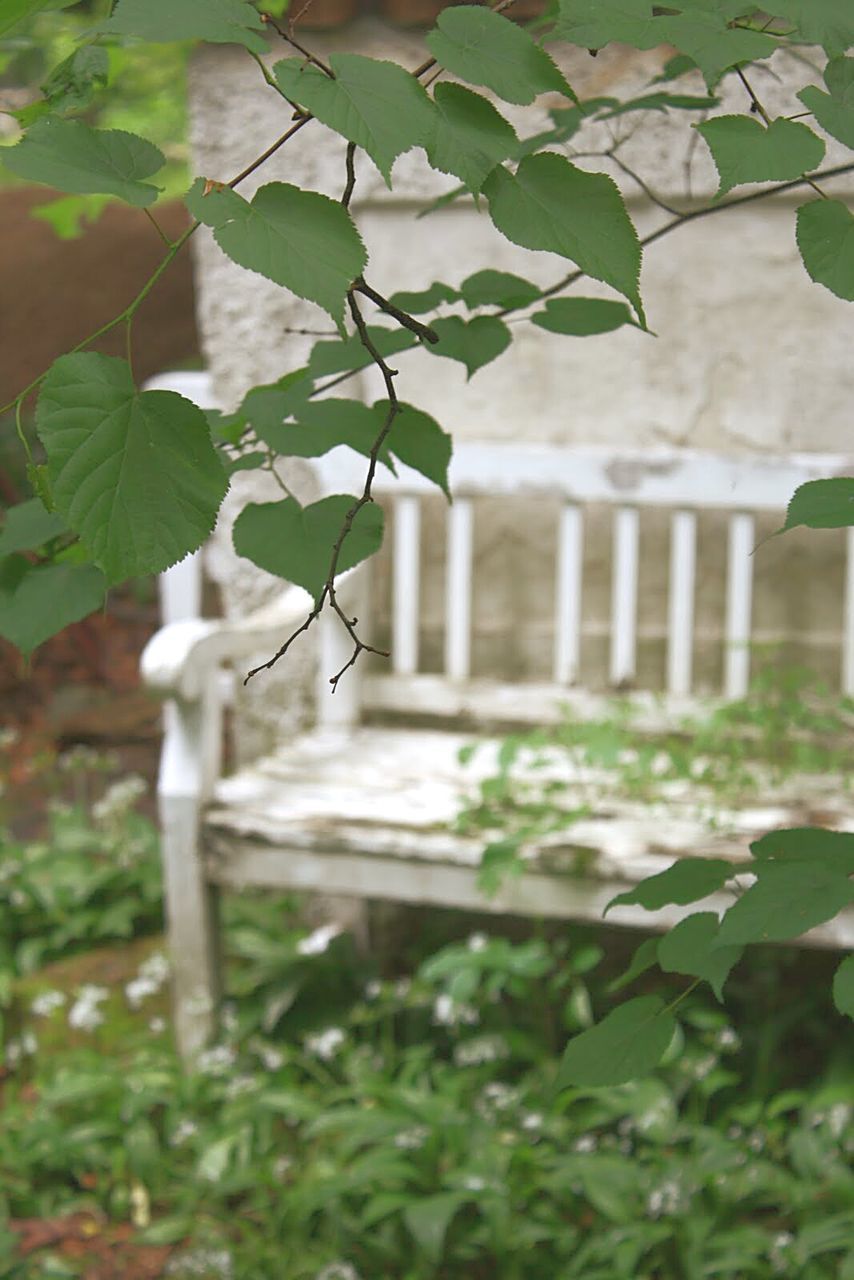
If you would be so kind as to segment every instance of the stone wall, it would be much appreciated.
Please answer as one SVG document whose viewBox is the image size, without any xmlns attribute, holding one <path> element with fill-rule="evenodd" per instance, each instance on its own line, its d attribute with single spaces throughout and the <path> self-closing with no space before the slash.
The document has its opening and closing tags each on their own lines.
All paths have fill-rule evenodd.
<svg viewBox="0 0 854 1280">
<path fill-rule="evenodd" d="M 463 367 L 418 350 L 399 358 L 401 396 L 428 410 L 459 439 L 514 439 L 639 444 L 672 444 L 737 452 L 851 449 L 854 309 L 809 281 L 796 253 L 792 209 L 806 198 L 804 189 L 686 225 L 648 248 L 641 285 L 653 337 L 632 329 L 591 339 L 569 340 L 526 325 L 509 351 L 467 383 Z M 412 203 L 440 195 L 456 183 L 430 170 L 420 149 L 398 159 L 391 193 L 366 157 L 360 156 L 353 212 L 371 253 L 367 277 L 379 290 L 418 289 L 439 278 L 455 284 L 480 266 L 516 270 L 547 285 L 566 273 L 566 263 L 552 255 L 520 251 L 496 234 L 485 211 L 461 200 L 414 223 Z M 330 327 L 319 310 L 229 262 L 204 230 L 194 238 L 203 347 L 225 405 L 233 406 L 252 383 L 274 379 L 299 362 L 315 340 L 286 330 Z M 195 169 L 212 179 L 228 179 L 283 130 L 282 104 L 243 52 L 219 46 L 198 54 L 191 73 Z M 498 512 L 479 531 L 479 560 L 489 584 L 478 601 L 478 647 L 486 670 L 500 662 L 498 635 L 505 621 L 518 622 L 513 661 L 518 670 L 539 673 L 547 646 L 550 563 L 531 541 L 531 529 Z M 757 615 L 769 633 L 805 617 L 817 637 L 808 654 L 821 665 L 832 660 L 822 638 L 836 623 L 841 582 L 841 539 L 814 534 L 808 542 L 788 538 L 763 550 L 757 562 Z M 571 140 L 577 153 L 604 151 L 616 135 L 632 135 L 619 154 L 662 201 L 680 206 L 714 192 L 717 183 L 707 149 L 679 113 L 646 113 L 587 128 Z M 343 142 L 318 125 L 311 125 L 240 188 L 247 198 L 263 181 L 288 180 L 337 197 L 342 188 Z M 592 58 L 582 50 L 561 59 L 568 78 L 583 97 L 642 89 L 663 64 L 664 51 L 641 54 L 617 47 Z M 343 48 L 417 65 L 423 55 L 422 37 L 362 17 L 344 28 L 305 36 L 320 57 Z M 641 633 L 660 630 L 665 598 L 663 529 L 646 534 Z M 272 589 L 265 576 L 221 550 L 213 560 L 231 610 L 243 610 Z M 790 85 L 803 83 L 803 70 L 782 54 L 754 72 L 755 86 L 772 114 L 798 110 Z M 580 158 L 578 164 L 609 171 L 621 187 L 642 234 L 669 220 L 632 178 L 610 160 Z M 711 633 L 721 626 L 720 554 L 699 591 Z M 427 585 L 427 651 L 436 650 L 442 626 L 441 593 Z M 725 86 L 720 112 L 744 109 L 743 91 L 732 76 Z M 549 125 L 546 108 L 566 103 L 544 94 L 537 123 L 524 111 L 525 133 Z M 588 598 L 593 625 L 608 599 L 604 577 Z M 269 685 L 258 698 L 257 715 L 272 717 Z M 643 665 L 661 667 L 661 644 L 653 642 Z M 704 93 L 700 77 L 679 81 L 679 91 Z M 602 542 L 590 547 L 591 565 L 604 566 Z M 305 469 L 294 476 L 301 493 L 312 492 Z M 711 646 L 706 672 L 711 681 L 719 664 Z M 585 282 L 584 295 L 608 293 L 594 282 Z M 705 534 L 716 547 L 722 531 L 714 524 Z M 604 644 L 590 640 L 592 665 Z M 241 488 L 257 486 L 258 477 L 244 476 Z M 830 194 L 846 193 L 838 181 L 827 185 Z M 841 159 L 830 142 L 826 164 Z M 273 61 L 288 54 L 283 44 L 272 51 Z M 293 687 L 294 668 L 279 682 Z"/>
</svg>

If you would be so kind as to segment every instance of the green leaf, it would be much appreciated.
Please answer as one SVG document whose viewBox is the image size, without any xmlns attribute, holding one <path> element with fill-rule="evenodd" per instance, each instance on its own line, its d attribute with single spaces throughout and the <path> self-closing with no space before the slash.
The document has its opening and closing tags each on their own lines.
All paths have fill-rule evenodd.
<svg viewBox="0 0 854 1280">
<path fill-rule="evenodd" d="M 316 599 L 322 591 L 330 569 L 334 547 L 341 533 L 347 515 L 358 499 L 349 495 L 332 495 L 304 508 L 291 497 L 274 503 L 247 505 L 237 518 L 233 532 L 234 547 L 237 552 L 268 572 L 303 587 Z M 342 544 L 337 564 L 338 574 L 356 565 L 379 549 L 383 534 L 383 512 L 377 504 L 368 504 L 359 510 Z"/>
<path fill-rule="evenodd" d="M 798 245 L 806 270 L 812 279 L 846 301 L 854 301 L 854 216 L 843 202 L 836 200 L 815 200 L 802 205 L 797 212 L 796 232 Z"/>
<path fill-rule="evenodd" d="M 452 453 L 452 439 L 430 415 L 406 403 L 401 402 L 387 438 L 388 448 L 403 464 L 412 468 L 437 485 L 449 499 L 448 470 Z M 379 414 L 380 425 L 387 415 L 389 401 L 378 401 L 373 410 Z"/>
<path fill-rule="evenodd" d="M 527 305 L 540 297 L 541 291 L 540 287 L 528 280 L 511 273 L 484 268 L 465 279 L 460 287 L 460 293 L 467 306 L 472 309 L 484 305 L 493 305 L 503 308 L 513 308 Z"/>
<path fill-rule="evenodd" d="M 625 43 L 639 49 L 649 49 L 668 44 L 673 45 L 700 67 L 709 86 L 717 82 L 723 72 L 737 63 L 768 57 L 778 47 L 775 38 L 766 34 L 729 25 L 730 19 L 741 15 L 745 8 L 744 4 L 697 7 L 676 1 L 673 5 L 657 6 L 650 0 L 560 0 L 560 17 L 553 35 L 590 49 L 598 49 L 613 41 Z"/>
<path fill-rule="evenodd" d="M 547 300 L 544 311 L 533 314 L 530 318 L 533 323 L 550 332 L 580 336 L 585 336 L 610 332 L 626 324 L 634 324 L 633 318 L 626 305 L 608 300 L 589 298 L 561 298 Z"/>
<path fill-rule="evenodd" d="M 310 354 L 308 367 L 312 377 L 317 379 L 342 372 L 351 371 L 356 372 L 373 363 L 373 358 L 362 344 L 358 334 L 353 334 L 344 339 L 316 342 Z M 417 338 L 409 331 L 400 328 L 390 329 L 378 326 L 366 326 L 372 342 L 381 355 L 386 357 L 411 348 L 417 344 Z"/>
<path fill-rule="evenodd" d="M 506 325 L 499 319 L 489 316 L 479 316 L 467 321 L 457 316 L 434 320 L 432 327 L 439 336 L 439 342 L 424 347 L 434 356 L 451 358 L 465 364 L 469 378 L 479 369 L 498 357 L 511 342 L 511 335 Z"/>
<path fill-rule="evenodd" d="M 94 566 L 61 563 L 33 566 L 18 556 L 4 562 L 0 575 L 0 634 L 25 653 L 29 653 L 46 640 L 100 607 L 104 599 L 105 583 L 103 574 Z"/>
<path fill-rule="evenodd" d="M 158 148 L 145 139 L 121 130 L 98 130 L 81 122 L 50 117 L 34 124 L 16 146 L 2 150 L 3 164 L 18 176 L 74 194 L 96 193 L 114 195 L 134 206 L 145 207 L 154 202 L 160 193 L 158 188 L 141 180 L 157 172 L 165 164 L 165 158 Z"/>
<path fill-rule="evenodd" d="M 607 1015 L 601 1022 L 572 1039 L 568 1044 L 558 1071 L 556 1088 L 560 1090 L 570 1087 L 594 1087 L 617 1084 L 648 1074 L 657 1066 L 670 1044 L 676 1025 L 673 1015 L 666 1010 L 662 1000 L 656 996 L 640 996 L 623 1003 Z"/>
<path fill-rule="evenodd" d="M 756 881 L 725 914 L 718 937 L 721 946 L 792 939 L 833 917 L 854 900 L 854 884 L 838 869 L 819 861 L 769 860 L 755 864 Z"/>
<path fill-rule="evenodd" d="M 439 83 L 434 90 L 435 115 L 432 132 L 426 144 L 426 151 L 429 162 L 434 169 L 457 176 L 469 191 L 477 195 L 488 175 L 496 165 L 513 154 L 518 146 L 518 138 L 513 128 L 491 103 L 481 95 L 460 85 Z"/>
<path fill-rule="evenodd" d="M 837 57 L 828 62 L 824 72 L 825 83 L 830 92 L 826 94 L 814 86 L 808 86 L 798 94 L 799 99 L 813 114 L 821 127 L 848 147 L 854 148 L 854 57 Z"/>
<path fill-rule="evenodd" d="M 441 282 L 434 282 L 428 289 L 414 292 L 401 291 L 393 294 L 390 300 L 397 306 L 411 315 L 420 315 L 434 310 L 443 302 L 454 302 L 459 300 L 460 295 L 458 291 Z"/>
<path fill-rule="evenodd" d="M 848 0 L 775 0 L 773 7 L 774 14 L 788 19 L 796 25 L 800 33 L 806 41 L 822 45 L 829 57 L 833 58 L 846 52 L 854 43 L 854 12 Z"/>
<path fill-rule="evenodd" d="M 260 385 L 249 390 L 236 412 L 217 428 L 217 435 L 231 443 L 237 443 L 246 427 L 250 426 L 261 439 L 268 439 L 267 433 L 276 431 L 288 417 L 295 415 L 307 402 L 313 390 L 314 382 L 306 367 L 290 371 L 275 383 Z"/>
<path fill-rule="evenodd" d="M 832 990 L 834 1003 L 840 1012 L 854 1019 L 854 955 L 850 955 L 843 960 L 835 973 Z"/>
<path fill-rule="evenodd" d="M 644 322 L 639 290 L 641 250 L 637 235 L 615 183 L 606 175 L 585 173 L 557 154 L 547 153 L 525 157 L 514 176 L 502 166 L 493 171 L 484 186 L 493 223 L 511 241 L 529 249 L 551 251 L 571 260 L 586 274 L 610 284 L 630 301 Z"/>
<path fill-rule="evenodd" d="M 322 307 L 342 329 L 346 291 L 368 262 L 363 243 L 346 209 L 338 202 L 314 192 L 305 191 L 290 184 L 275 182 L 259 188 L 250 204 L 230 189 L 212 190 L 204 196 L 205 182 L 198 178 L 185 199 L 193 216 L 213 227 L 216 241 L 233 261 L 268 278 Z"/>
<path fill-rule="evenodd" d="M 211 531 L 228 483 L 211 441 L 205 416 L 199 408 L 173 391 L 136 391 L 126 361 L 93 353 L 78 353 L 58 358 L 43 381 L 36 412 L 37 430 L 46 450 L 55 506 L 82 539 L 110 582 L 161 571 L 199 547 Z"/>
<path fill-rule="evenodd" d="M 99 46 L 88 44 L 77 48 L 53 70 L 41 86 L 42 92 L 55 113 L 83 109 L 90 104 L 96 92 L 107 84 L 109 67 L 107 51 Z"/>
<path fill-rule="evenodd" d="M 801 525 L 815 529 L 848 527 L 854 525 L 854 477 L 835 477 L 823 480 L 808 481 L 798 487 L 789 503 L 785 522 L 779 533 Z"/>
<path fill-rule="evenodd" d="M 42 547 L 48 540 L 68 530 L 65 522 L 57 513 L 48 512 L 40 499 L 34 498 L 8 509 L 0 536 L 0 557 L 22 550 L 34 550 Z"/>
<path fill-rule="evenodd" d="M 367 458 L 383 424 L 374 410 L 359 401 L 331 398 L 305 403 L 296 408 L 296 423 L 272 422 L 266 417 L 252 421 L 256 434 L 281 455 L 294 457 L 318 457 L 341 445 L 346 445 Z M 380 459 L 394 469 L 386 445 L 381 452 Z"/>
<path fill-rule="evenodd" d="M 794 859 L 800 861 L 819 861 L 841 873 L 854 875 L 854 833 L 807 827 L 772 831 L 750 844 L 751 851 L 755 859 Z"/>
<path fill-rule="evenodd" d="M 68 240 L 77 238 L 84 233 L 84 223 L 91 225 L 98 220 L 103 210 L 111 201 L 112 197 L 104 195 L 93 195 L 64 196 L 30 208 L 30 216 L 49 224 L 59 239 Z"/>
<path fill-rule="evenodd" d="M 414 77 L 397 64 L 348 53 L 334 53 L 328 61 L 335 75 L 334 81 L 317 67 L 294 57 L 274 64 L 273 75 L 286 96 L 311 111 L 317 119 L 365 150 L 372 159 L 390 187 L 392 166 L 397 156 L 426 141 L 435 132 L 434 107 L 423 87 Z"/>
<path fill-rule="evenodd" d="M 723 886 L 735 872 L 733 865 L 723 859 L 685 858 L 675 862 L 667 869 L 642 881 L 634 888 L 617 895 L 606 905 L 605 914 L 614 906 L 622 904 L 630 905 L 637 904 L 649 911 L 656 911 L 669 904 L 683 905 L 703 899 Z"/>
<path fill-rule="evenodd" d="M 461 1206 L 471 1196 L 457 1192 L 444 1192 L 427 1196 L 422 1196 L 408 1204 L 404 1212 L 404 1219 L 409 1230 L 419 1247 L 431 1262 L 439 1263 L 443 1252 L 446 1233 L 452 1219 Z"/>
<path fill-rule="evenodd" d="M 718 199 L 734 187 L 743 183 L 788 180 L 813 170 L 820 164 L 825 152 L 825 143 L 803 124 L 778 118 L 767 128 L 757 120 L 744 115 L 720 116 L 695 126 L 710 148 L 720 179 Z"/>
<path fill-rule="evenodd" d="M 697 977 L 709 982 L 718 1000 L 722 1000 L 722 987 L 731 970 L 741 957 L 743 950 L 742 946 L 714 947 L 719 928 L 719 918 L 714 912 L 702 912 L 690 916 L 676 925 L 658 943 L 658 961 L 662 970 Z"/>
<path fill-rule="evenodd" d="M 114 13 L 104 28 L 107 33 L 134 36 L 155 43 L 189 40 L 201 40 L 213 43 L 238 43 L 258 54 L 265 54 L 269 48 L 263 34 L 264 26 L 257 10 L 246 0 L 169 0 L 118 0 Z"/>
<path fill-rule="evenodd" d="M 25 19 L 33 16 L 45 8 L 64 8 L 76 2 L 76 0 L 66 0 L 62 3 L 57 3 L 53 0 L 3 0 L 2 9 L 0 9 L 0 37 L 4 34 Z"/>
<path fill-rule="evenodd" d="M 719 101 L 715 96 L 701 96 L 670 94 L 662 91 L 644 95 L 618 104 L 598 116 L 598 120 L 603 121 L 612 119 L 628 113 L 640 110 L 659 110 L 707 111 L 717 105 Z"/>
<path fill-rule="evenodd" d="M 436 28 L 425 38 L 430 51 L 442 66 L 467 82 L 487 87 L 508 102 L 524 105 L 531 103 L 539 93 L 551 91 L 574 95 L 555 63 L 527 32 L 501 15 L 477 6 L 464 5 L 443 10 L 438 17 Z"/>
<path fill-rule="evenodd" d="M 625 971 L 610 983 L 606 989 L 609 994 L 613 994 L 631 983 L 639 976 L 654 966 L 657 962 L 658 938 L 646 938 L 636 949 L 629 965 Z"/>
</svg>

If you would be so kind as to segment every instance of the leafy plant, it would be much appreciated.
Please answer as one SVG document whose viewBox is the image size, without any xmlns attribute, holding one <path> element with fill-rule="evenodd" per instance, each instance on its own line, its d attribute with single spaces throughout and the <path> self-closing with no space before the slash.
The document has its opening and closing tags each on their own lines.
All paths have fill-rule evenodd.
<svg viewBox="0 0 854 1280">
<path fill-rule="evenodd" d="M 110 195 L 144 211 L 155 223 L 166 158 L 154 142 L 106 116 L 90 123 L 104 90 L 104 61 L 140 42 L 162 47 L 192 39 L 241 45 L 281 104 L 283 132 L 226 182 L 197 174 L 185 198 L 194 220 L 119 316 L 55 363 L 15 398 L 16 421 L 34 497 L 53 523 L 12 515 L 15 547 L 0 560 L 0 631 L 28 653 L 49 635 L 97 606 L 108 584 L 163 569 L 197 548 L 211 530 L 232 472 L 286 455 L 317 456 L 341 442 L 367 456 L 365 487 L 298 510 L 295 499 L 242 512 L 235 524 L 236 549 L 259 566 L 306 584 L 315 604 L 272 661 L 328 607 L 353 641 L 353 658 L 370 649 L 336 598 L 335 574 L 376 550 L 383 533 L 370 493 L 376 466 L 399 458 L 445 489 L 450 440 L 439 424 L 400 400 L 387 355 L 423 346 L 475 373 L 499 356 L 521 327 L 505 323 L 509 315 L 578 339 L 624 323 L 648 327 L 639 285 L 643 246 L 692 221 L 789 188 L 810 187 L 796 214 L 797 243 L 808 275 L 842 299 L 854 299 L 853 213 L 821 185 L 826 173 L 849 172 L 851 163 L 818 171 L 825 144 L 811 123 L 772 116 L 754 88 L 752 67 L 779 49 L 814 42 L 825 51 L 824 91 L 807 84 L 799 91 L 804 114 L 845 148 L 851 148 L 854 21 L 848 0 L 778 0 L 769 14 L 745 0 L 677 0 L 671 5 L 563 0 L 536 36 L 495 9 L 467 5 L 443 11 L 425 43 L 430 55 L 414 72 L 380 60 L 339 55 L 330 65 L 304 49 L 267 67 L 268 33 L 294 49 L 294 34 L 244 0 L 119 0 L 108 16 L 99 11 L 46 73 L 40 100 L 24 109 L 22 139 L 1 151 L 6 169 L 86 200 Z M 250 390 L 235 416 L 206 416 L 179 396 L 136 391 L 131 370 L 134 313 L 165 270 L 203 223 L 234 262 L 311 301 L 332 317 L 341 337 L 316 344 L 304 369 L 285 369 L 275 385 Z M 512 244 L 562 258 L 565 271 L 544 289 L 523 278 L 501 279 L 484 261 L 459 284 L 439 281 L 412 305 L 426 321 L 377 291 L 368 280 L 371 266 L 351 204 L 363 151 L 391 183 L 395 158 L 422 146 L 427 166 L 459 178 L 462 186 L 442 199 L 482 195 L 481 213 Z M 850 836 L 809 830 L 757 842 L 750 868 L 757 879 L 727 914 L 714 938 L 708 919 L 668 941 L 667 961 L 721 986 L 722 951 L 827 919 L 851 900 Z M 680 112 L 710 150 L 721 177 L 720 196 L 742 183 L 759 182 L 761 190 L 673 213 L 669 221 L 640 238 L 613 178 L 578 166 L 560 149 L 582 125 L 649 108 Z M 659 78 L 636 98 L 580 100 L 544 44 L 561 40 L 594 51 L 615 40 L 644 50 L 668 43 L 678 52 Z M 236 189 L 274 154 L 317 124 L 344 140 L 341 201 L 280 182 L 266 183 L 247 201 Z M 370 363 L 381 373 L 386 395 L 373 406 L 373 435 L 365 432 L 364 406 L 342 401 L 326 432 L 313 432 L 309 401 Z M 793 497 L 784 526 L 833 527 L 854 523 L 846 479 L 804 485 Z M 563 96 L 548 129 L 519 138 L 500 108 L 530 105 L 543 91 Z M 495 868 L 512 861 L 519 841 L 548 822 L 539 800 L 526 798 L 516 830 L 490 849 Z M 642 997 L 630 1007 L 641 1036 L 662 1047 L 670 1014 Z M 746 94 L 743 113 L 702 119 L 725 76 L 737 76 Z M 18 23 L 53 22 L 41 0 L 14 0 L 1 31 L 7 37 Z M 91 340 L 115 325 L 127 330 L 127 361 L 87 353 Z M 455 1206 L 444 1199 L 416 1227 L 433 1249 Z M 690 67 L 703 72 L 707 95 L 672 94 L 669 83 Z M 602 299 L 558 298 L 589 277 L 618 295 Z M 753 742 L 740 760 L 727 759 L 723 779 L 751 778 Z M 599 758 L 619 749 L 620 724 L 600 726 Z M 23 407 L 37 390 L 36 444 L 25 429 Z M 849 968 L 842 968 L 834 986 L 842 1009 L 850 1008 Z M 653 760 L 638 753 L 636 787 L 649 787 Z M 300 555 L 279 552 L 281 530 L 290 530 Z M 587 1047 L 613 1023 L 582 1031 Z M 369 326 L 368 303 L 391 323 Z M 461 87 L 436 83 L 446 70 L 465 82 Z M 502 780 L 489 802 L 509 803 Z M 454 315 L 432 314 L 450 299 Z M 405 414 L 418 434 L 401 431 Z"/>
</svg>

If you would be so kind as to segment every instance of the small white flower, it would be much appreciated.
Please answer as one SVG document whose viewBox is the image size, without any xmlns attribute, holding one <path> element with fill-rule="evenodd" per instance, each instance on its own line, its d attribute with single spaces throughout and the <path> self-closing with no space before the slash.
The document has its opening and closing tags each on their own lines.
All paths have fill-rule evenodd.
<svg viewBox="0 0 854 1280">
<path fill-rule="evenodd" d="M 468 949 L 472 952 L 477 953 L 481 952 L 487 948 L 489 940 L 486 934 L 479 932 L 475 932 L 469 936 L 467 943 Z"/>
<path fill-rule="evenodd" d="M 849 1126 L 852 1114 L 852 1108 L 848 1103 L 838 1102 L 831 1106 L 828 1116 L 829 1128 L 834 1138 L 839 1139 Z"/>
<path fill-rule="evenodd" d="M 664 1182 L 659 1188 L 652 1191 L 647 1202 L 647 1216 L 654 1218 L 664 1215 L 674 1215 L 680 1210 L 682 1203 L 682 1194 L 679 1185 L 672 1181 Z"/>
<path fill-rule="evenodd" d="M 591 1135 L 584 1135 L 575 1141 L 572 1147 L 573 1152 L 584 1154 L 590 1153 L 596 1150 L 598 1146 L 598 1142 L 595 1136 Z"/>
<path fill-rule="evenodd" d="M 198 1126 L 192 1121 L 185 1119 L 181 1119 L 175 1129 L 169 1140 L 170 1146 L 177 1147 L 182 1145 L 198 1132 Z"/>
<path fill-rule="evenodd" d="M 413 1150 L 421 1148 L 429 1136 L 429 1131 L 426 1126 L 414 1126 L 412 1128 L 398 1132 L 393 1139 L 396 1148 L 407 1150 Z"/>
<path fill-rule="evenodd" d="M 273 1164 L 273 1172 L 275 1177 L 279 1180 L 284 1181 L 293 1167 L 293 1161 L 290 1157 L 282 1155 L 276 1158 Z"/>
<path fill-rule="evenodd" d="M 743 1129 L 740 1125 L 734 1124 L 727 1129 L 726 1137 L 731 1141 L 737 1140 L 743 1136 Z"/>
<path fill-rule="evenodd" d="M 781 1274 L 790 1270 L 791 1259 L 788 1255 L 789 1246 L 793 1243 L 794 1238 L 789 1232 L 780 1232 L 774 1238 L 768 1255 L 772 1270 L 777 1274 Z"/>
<path fill-rule="evenodd" d="M 737 1051 L 740 1047 L 740 1039 L 732 1027 L 725 1027 L 719 1033 L 717 1037 L 717 1047 L 722 1050 L 730 1050 Z"/>
<path fill-rule="evenodd" d="M 31 1056 L 35 1054 L 38 1046 L 36 1038 L 34 1034 L 31 1030 L 26 1030 L 21 1037 L 21 1044 L 22 1052 L 26 1055 Z"/>
<path fill-rule="evenodd" d="M 454 1061 L 459 1066 L 472 1066 L 494 1061 L 508 1056 L 509 1052 L 507 1045 L 502 1036 L 493 1035 L 489 1036 L 485 1035 L 462 1042 L 455 1047 L 454 1054 Z"/>
<path fill-rule="evenodd" d="M 95 821 L 103 825 L 112 823 L 126 815 L 140 797 L 148 791 L 148 784 L 140 775 L 132 774 L 109 785 L 102 797 L 92 807 L 92 816 Z"/>
<path fill-rule="evenodd" d="M 530 1112 L 522 1116 L 521 1125 L 524 1130 L 531 1132 L 535 1132 L 542 1128 L 543 1122 L 543 1117 L 540 1113 Z"/>
<path fill-rule="evenodd" d="M 192 1251 L 173 1256 L 167 1264 L 165 1275 L 176 1275 L 182 1278 L 187 1275 L 204 1277 L 208 1280 L 215 1275 L 223 1280 L 231 1280 L 234 1274 L 231 1255 L 228 1251 L 200 1248 Z"/>
<path fill-rule="evenodd" d="M 316 929 L 297 944 L 296 950 L 299 955 L 310 956 L 324 954 L 332 941 L 343 932 L 342 925 L 335 923 L 329 923 Z"/>
<path fill-rule="evenodd" d="M 73 1028 L 85 1031 L 93 1031 L 104 1022 L 104 1015 L 98 1007 L 109 995 L 107 989 L 89 984 L 80 988 L 77 998 L 68 1015 L 68 1023 Z"/>
<path fill-rule="evenodd" d="M 151 1033 L 156 1035 L 163 1033 L 166 1029 L 166 1022 L 164 1018 L 159 1016 L 155 1016 L 150 1019 L 148 1024 L 148 1028 Z"/>
<path fill-rule="evenodd" d="M 199 1072 L 211 1076 L 221 1076 L 227 1074 L 234 1065 L 237 1057 L 235 1049 L 228 1045 L 218 1045 L 203 1051 L 197 1059 L 197 1068 Z"/>
<path fill-rule="evenodd" d="M 353 1266 L 349 1262 L 343 1261 L 337 1261 L 326 1265 L 316 1275 L 315 1280 L 360 1280 L 359 1274 Z"/>
<path fill-rule="evenodd" d="M 259 1083 L 256 1078 L 248 1075 L 238 1075 L 229 1080 L 226 1086 L 225 1091 L 226 1096 L 229 1100 L 233 1100 L 237 1098 L 257 1091 L 259 1087 Z"/>
<path fill-rule="evenodd" d="M 306 1037 L 304 1042 L 306 1050 L 325 1061 L 329 1061 L 334 1057 L 346 1038 L 345 1033 L 342 1029 L 333 1027 L 320 1033 Z"/>
<path fill-rule="evenodd" d="M 713 1054 L 707 1054 L 697 1059 L 691 1066 L 691 1073 L 694 1078 L 698 1080 L 704 1079 L 714 1068 L 717 1064 L 717 1057 Z"/>
<path fill-rule="evenodd" d="M 18 730 L 12 727 L 5 727 L 0 730 L 0 750 L 7 750 L 16 744 L 19 739 L 19 734 Z"/>
<path fill-rule="evenodd" d="M 408 996 L 411 989 L 411 979 L 404 977 L 396 980 L 393 986 L 393 993 L 396 998 L 402 1000 Z"/>
<path fill-rule="evenodd" d="M 518 1091 L 511 1086 L 501 1081 L 491 1081 L 484 1088 L 481 1094 L 481 1103 L 488 1112 L 507 1110 L 518 1102 Z"/>
<path fill-rule="evenodd" d="M 284 1062 L 284 1055 L 282 1051 L 276 1047 L 262 1042 L 257 1042 L 253 1046 L 265 1070 L 269 1072 L 273 1072 L 279 1070 L 282 1066 Z"/>
<path fill-rule="evenodd" d="M 762 1151 L 765 1145 L 765 1139 L 763 1134 L 759 1131 L 754 1131 L 748 1138 L 747 1143 L 748 1147 L 755 1153 Z"/>
<path fill-rule="evenodd" d="M 463 1179 L 462 1184 L 465 1190 L 478 1193 L 486 1189 L 487 1184 L 485 1180 L 481 1177 L 473 1175 L 469 1175 Z"/>
<path fill-rule="evenodd" d="M 53 1011 L 68 1003 L 66 994 L 58 990 L 50 990 L 41 993 L 31 1002 L 30 1009 L 33 1014 L 37 1016 L 48 1017 Z"/>
<path fill-rule="evenodd" d="M 7 1042 L 4 1049 L 4 1060 L 5 1064 L 9 1069 L 13 1069 L 18 1066 L 22 1056 L 22 1048 L 20 1041 L 12 1039 Z"/>
<path fill-rule="evenodd" d="M 220 1014 L 220 1022 L 223 1032 L 228 1036 L 234 1036 L 238 1030 L 239 1024 L 236 1007 L 233 1003 L 228 1003 L 223 1005 Z"/>
<path fill-rule="evenodd" d="M 672 765 L 672 761 L 670 756 L 666 752 L 660 751 L 654 757 L 650 765 L 650 772 L 655 776 L 663 776 L 670 772 Z"/>
<path fill-rule="evenodd" d="M 479 1021 L 479 1014 L 472 1006 L 455 1002 L 451 996 L 445 992 L 436 997 L 433 1008 L 433 1024 L 443 1026 L 454 1026 L 459 1024 L 476 1025 Z"/>
<path fill-rule="evenodd" d="M 364 992 L 366 1000 L 374 1000 L 378 998 L 382 991 L 382 983 L 377 980 L 371 980 L 365 985 Z"/>
</svg>

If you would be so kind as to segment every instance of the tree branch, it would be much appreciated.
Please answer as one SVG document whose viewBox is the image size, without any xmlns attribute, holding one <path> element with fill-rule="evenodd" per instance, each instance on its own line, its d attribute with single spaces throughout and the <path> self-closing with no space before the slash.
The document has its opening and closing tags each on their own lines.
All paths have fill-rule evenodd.
<svg viewBox="0 0 854 1280">
<path fill-rule="evenodd" d="M 370 286 L 361 277 L 353 283 L 353 290 L 362 293 L 377 305 L 382 311 L 391 316 L 403 327 L 409 330 L 422 340 L 434 345 L 439 342 L 439 335 L 429 326 L 423 324 L 401 309 Z"/>
</svg>

